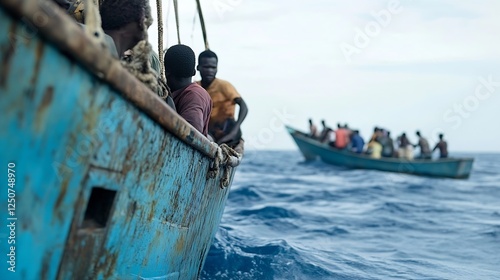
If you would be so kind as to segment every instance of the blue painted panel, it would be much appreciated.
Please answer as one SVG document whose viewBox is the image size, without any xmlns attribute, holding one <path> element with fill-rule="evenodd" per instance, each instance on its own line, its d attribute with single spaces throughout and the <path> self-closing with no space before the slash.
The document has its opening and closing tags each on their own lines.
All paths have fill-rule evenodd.
<svg viewBox="0 0 500 280">
<path fill-rule="evenodd" d="M 0 110 L 4 115 L 0 120 L 0 168 L 5 169 L 9 161 L 16 162 L 16 272 L 12 273 L 4 269 L 0 269 L 0 279 L 129 279 L 161 277 L 157 279 L 196 279 L 201 271 L 203 263 L 220 221 L 229 190 L 219 188 L 221 173 L 215 180 L 205 178 L 212 160 L 173 136 L 110 88 L 48 44 L 36 36 L 26 40 L 14 40 L 12 34 L 21 32 L 22 25 L 9 17 L 0 9 Z M 8 252 L 8 230 L 1 228 L 0 252 Z M 0 208 L 7 209 L 7 195 L 4 199 L 0 198 Z M 7 212 L 2 210 L 0 220 L 7 221 Z M 100 189 L 97 201 L 91 194 Z M 6 171 L 0 177 L 3 182 L 7 182 Z M 109 216 L 101 209 L 109 209 Z M 97 209 L 97 214 L 88 214 Z"/>
</svg>

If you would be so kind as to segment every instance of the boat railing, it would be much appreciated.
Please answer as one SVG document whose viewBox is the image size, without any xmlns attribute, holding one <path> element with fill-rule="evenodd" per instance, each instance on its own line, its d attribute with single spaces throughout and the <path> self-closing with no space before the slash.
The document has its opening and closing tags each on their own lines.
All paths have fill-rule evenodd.
<svg viewBox="0 0 500 280">
<path fill-rule="evenodd" d="M 242 143 L 237 147 L 232 155 L 226 155 L 224 159 L 220 161 L 221 153 L 225 151 L 215 143 L 210 141 L 181 117 L 160 98 L 122 66 L 119 60 L 113 57 L 103 44 L 91 37 L 69 16 L 50 1 L 26 0 L 0 0 L 0 4 L 9 12 L 27 22 L 39 34 L 81 65 L 97 77 L 111 86 L 126 99 L 167 131 L 206 156 L 219 161 L 226 165 L 233 167 L 239 165 L 242 157 Z"/>
</svg>

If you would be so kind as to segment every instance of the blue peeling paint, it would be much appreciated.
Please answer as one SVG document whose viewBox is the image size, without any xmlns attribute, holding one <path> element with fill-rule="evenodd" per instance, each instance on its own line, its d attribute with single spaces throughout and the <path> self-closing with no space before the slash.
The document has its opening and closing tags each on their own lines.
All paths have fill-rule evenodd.
<svg viewBox="0 0 500 280">
<path fill-rule="evenodd" d="M 20 21 L 14 20 L 0 9 L 0 131 L 1 176 L 0 219 L 2 225 L 0 245 L 0 279 L 195 279 L 199 276 L 207 253 L 219 224 L 229 190 L 219 188 L 221 174 L 215 179 L 205 179 L 212 160 L 172 135 L 102 82 L 35 35 L 31 38 L 16 37 L 24 28 Z M 16 273 L 8 272 L 7 255 L 9 251 L 7 221 L 7 162 L 14 162 L 16 175 L 16 251 Z M 89 202 L 97 214 L 85 216 Z M 104 227 L 100 222 L 109 206 L 109 216 Z M 91 203 L 90 198 L 93 190 L 100 197 Z"/>
</svg>

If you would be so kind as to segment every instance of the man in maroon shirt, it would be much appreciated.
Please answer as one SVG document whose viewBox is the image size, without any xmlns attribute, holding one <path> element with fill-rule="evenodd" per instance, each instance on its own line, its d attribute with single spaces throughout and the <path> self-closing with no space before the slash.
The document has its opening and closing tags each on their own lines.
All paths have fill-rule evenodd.
<svg viewBox="0 0 500 280">
<path fill-rule="evenodd" d="M 179 44 L 171 47 L 166 51 L 164 62 L 166 76 L 168 85 L 172 91 L 172 97 L 178 114 L 182 116 L 185 120 L 204 135 L 207 136 L 208 132 L 208 126 L 212 108 L 212 101 L 207 91 L 197 84 L 192 82 L 192 78 L 195 74 L 195 55 L 192 49 L 188 46 Z"/>
</svg>

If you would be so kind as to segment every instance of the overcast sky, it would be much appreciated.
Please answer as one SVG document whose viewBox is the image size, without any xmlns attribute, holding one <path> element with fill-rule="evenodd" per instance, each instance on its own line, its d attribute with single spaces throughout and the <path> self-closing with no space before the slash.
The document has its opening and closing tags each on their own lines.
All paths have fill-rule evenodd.
<svg viewBox="0 0 500 280">
<path fill-rule="evenodd" d="M 305 130 L 310 116 L 319 127 L 321 118 L 333 127 L 339 122 L 360 130 L 366 140 L 376 125 L 389 129 L 394 136 L 404 132 L 416 143 L 415 130 L 419 130 L 434 144 L 438 132 L 444 132 L 451 151 L 500 151 L 500 16 L 500 0 L 403 0 L 399 1 L 371 0 L 202 0 L 210 47 L 219 57 L 218 77 L 229 81 L 237 88 L 249 107 L 249 114 L 242 127 L 247 149 L 295 149 L 295 145 L 283 127 L 283 123 Z M 196 11 L 195 0 L 179 1 L 181 42 L 192 47 L 198 55 L 204 48 L 199 19 L 194 20 Z M 172 1 L 163 1 L 163 11 L 165 26 L 164 46 L 170 46 L 177 43 Z M 150 42 L 157 47 L 156 2 L 151 2 L 156 23 L 150 29 Z"/>
</svg>

